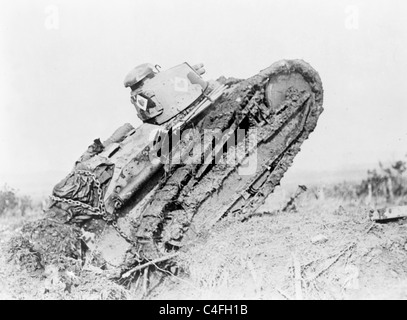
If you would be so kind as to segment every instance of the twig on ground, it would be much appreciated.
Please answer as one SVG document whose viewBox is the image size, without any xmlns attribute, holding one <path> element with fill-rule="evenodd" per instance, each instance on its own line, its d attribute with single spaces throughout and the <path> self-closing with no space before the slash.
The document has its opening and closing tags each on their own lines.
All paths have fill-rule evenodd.
<svg viewBox="0 0 407 320">
<path fill-rule="evenodd" d="M 148 277 L 149 267 L 147 267 L 147 269 L 146 267 L 144 271 L 143 282 L 143 297 L 146 297 L 147 296 L 148 286 Z"/>
<path fill-rule="evenodd" d="M 295 193 L 286 204 L 282 210 L 282 212 L 286 212 L 290 211 L 294 209 L 295 211 L 295 203 L 297 199 L 301 195 L 305 192 L 307 191 L 307 187 L 303 185 L 299 185 L 297 190 Z"/>
<path fill-rule="evenodd" d="M 282 296 L 286 299 L 289 300 L 293 300 L 293 298 L 284 291 L 282 289 L 276 288 L 276 291 Z"/>
<path fill-rule="evenodd" d="M 355 246 L 356 246 L 356 242 L 351 243 L 348 247 L 341 251 L 329 265 L 320 271 L 315 275 L 305 280 L 308 282 L 309 282 L 313 281 L 323 274 L 324 273 L 336 263 L 344 254 L 350 250 Z"/>
<path fill-rule="evenodd" d="M 123 274 L 121 277 L 122 278 L 126 278 L 130 276 L 132 274 L 137 271 L 139 271 L 149 266 L 157 264 L 157 263 L 172 259 L 173 258 L 179 255 L 179 253 L 175 253 L 173 254 L 155 259 L 147 262 L 147 263 L 137 266 Z"/>
<path fill-rule="evenodd" d="M 138 278 L 137 276 L 137 279 L 134 285 L 134 290 L 136 291 L 140 283 L 141 276 L 140 274 Z M 132 280 L 133 282 L 134 278 L 133 276 Z"/>
<path fill-rule="evenodd" d="M 325 258 L 321 258 L 315 259 L 306 263 L 301 265 L 301 270 L 304 270 L 308 268 L 313 264 L 319 261 L 328 259 L 334 256 L 331 256 L 333 255 L 329 256 Z"/>
<path fill-rule="evenodd" d="M 366 235 L 367 234 L 376 226 L 376 222 L 373 222 L 366 231 Z"/>
<path fill-rule="evenodd" d="M 321 301 L 323 298 L 320 293 L 320 291 L 318 287 L 317 286 L 316 282 L 312 282 L 312 287 L 313 285 L 314 289 L 318 296 Z"/>
<path fill-rule="evenodd" d="M 292 253 L 293 265 L 294 269 L 295 289 L 296 300 L 303 300 L 302 285 L 301 266 L 295 253 Z"/>
<path fill-rule="evenodd" d="M 198 287 L 191 282 L 181 278 L 181 277 L 178 276 L 167 270 L 163 269 L 159 267 L 155 264 L 154 265 L 156 269 L 157 267 L 157 270 L 170 276 L 173 277 L 173 278 L 185 283 L 192 287 L 196 289 L 200 289 Z"/>
<path fill-rule="evenodd" d="M 241 222 L 245 222 L 252 218 L 257 216 L 260 217 L 267 215 L 271 215 L 271 216 L 279 213 L 279 211 L 274 211 L 268 212 L 270 211 L 267 211 L 263 212 L 256 212 L 247 214 L 241 217 L 240 220 Z"/>
<path fill-rule="evenodd" d="M 256 292 L 259 293 L 261 292 L 261 287 L 260 283 L 258 279 L 257 272 L 256 274 L 255 268 L 251 260 L 247 260 L 247 266 L 249 270 L 254 281 L 255 287 Z"/>
</svg>

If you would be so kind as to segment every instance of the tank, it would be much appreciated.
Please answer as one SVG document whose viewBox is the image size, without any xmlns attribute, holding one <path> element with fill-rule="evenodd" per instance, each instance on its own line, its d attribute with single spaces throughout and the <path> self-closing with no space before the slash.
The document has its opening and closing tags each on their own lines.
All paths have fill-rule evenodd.
<svg viewBox="0 0 407 320">
<path fill-rule="evenodd" d="M 221 78 L 215 81 L 205 81 L 202 77 L 205 71 L 202 64 L 191 66 L 186 62 L 162 72 L 159 66 L 148 63 L 135 68 L 125 78 L 124 85 L 130 89 L 130 100 L 143 124 L 135 128 L 126 123 L 103 142 L 97 138 L 80 157 L 69 174 L 55 186 L 51 197 L 52 202 L 47 215 L 81 229 L 85 252 L 97 253 L 98 264 L 123 274 L 152 261 L 158 261 L 186 246 L 213 227 L 223 217 L 230 215 L 245 217 L 256 211 L 279 183 L 303 144 L 316 127 L 318 119 L 323 110 L 323 88 L 319 75 L 309 64 L 301 60 L 281 60 L 247 79 Z"/>
</svg>

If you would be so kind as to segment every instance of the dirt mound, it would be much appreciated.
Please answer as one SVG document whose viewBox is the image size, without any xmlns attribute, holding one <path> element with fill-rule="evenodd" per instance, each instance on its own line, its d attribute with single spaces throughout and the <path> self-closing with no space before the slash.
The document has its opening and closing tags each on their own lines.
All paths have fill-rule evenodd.
<svg viewBox="0 0 407 320">
<path fill-rule="evenodd" d="M 48 265 L 57 264 L 60 269 L 74 271 L 80 269 L 79 263 L 82 257 L 82 245 L 80 239 L 81 233 L 78 227 L 71 225 L 63 224 L 49 218 L 44 218 L 37 221 L 29 222 L 23 226 L 21 235 L 11 239 L 9 251 L 10 255 L 9 259 L 14 262 L 18 263 L 29 271 L 34 271 L 43 269 Z"/>
</svg>

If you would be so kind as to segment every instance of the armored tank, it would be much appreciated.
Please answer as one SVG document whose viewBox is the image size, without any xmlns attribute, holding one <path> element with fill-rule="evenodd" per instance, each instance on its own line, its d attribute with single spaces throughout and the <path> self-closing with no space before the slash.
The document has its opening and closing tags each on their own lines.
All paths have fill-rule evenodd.
<svg viewBox="0 0 407 320">
<path fill-rule="evenodd" d="M 162 72 L 158 65 L 144 64 L 133 69 L 125 78 L 124 85 L 130 89 L 130 99 L 139 118 L 144 122 L 136 128 L 126 123 L 104 142 L 96 139 L 80 157 L 67 177 L 55 186 L 51 197 L 52 203 L 48 212 L 63 222 L 80 228 L 86 251 L 97 253 L 98 264 L 124 272 L 150 261 L 157 261 L 189 244 L 227 215 L 247 216 L 255 212 L 276 187 L 300 150 L 301 145 L 315 128 L 319 117 L 323 110 L 323 88 L 319 75 L 309 64 L 301 60 L 281 60 L 248 79 L 222 78 L 215 81 L 205 81 L 202 77 L 205 72 L 202 64 L 192 66 L 186 62 Z"/>
</svg>

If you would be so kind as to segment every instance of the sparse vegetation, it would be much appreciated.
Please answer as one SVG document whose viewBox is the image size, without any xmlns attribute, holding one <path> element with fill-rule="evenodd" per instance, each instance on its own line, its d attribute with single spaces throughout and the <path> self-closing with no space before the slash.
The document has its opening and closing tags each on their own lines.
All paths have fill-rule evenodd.
<svg viewBox="0 0 407 320">
<path fill-rule="evenodd" d="M 367 179 L 363 180 L 359 186 L 357 192 L 358 197 L 370 195 L 377 198 L 385 198 L 387 202 L 393 202 L 395 198 L 406 197 L 407 195 L 407 175 L 406 177 L 407 163 L 405 160 L 398 160 L 388 166 L 386 166 L 379 162 L 379 169 L 369 170 Z"/>
<path fill-rule="evenodd" d="M 7 211 L 13 210 L 17 207 L 18 203 L 18 200 L 16 195 L 15 190 L 6 185 L 5 185 L 1 191 L 0 189 L 0 215 L 4 215 Z"/>
<path fill-rule="evenodd" d="M 371 169 L 367 171 L 367 177 L 360 182 L 343 182 L 330 185 L 320 186 L 314 186 L 310 188 L 310 193 L 317 199 L 332 198 L 369 204 L 385 205 L 396 204 L 403 204 L 407 203 L 407 159 L 395 161 L 387 165 L 380 162 L 377 168 Z"/>
<path fill-rule="evenodd" d="M 34 208 L 33 202 L 31 197 L 27 195 L 21 195 L 14 189 L 5 184 L 0 192 L 0 216 L 10 215 L 11 216 L 17 216 L 15 215 L 25 216 L 28 211 L 32 211 Z"/>
</svg>

